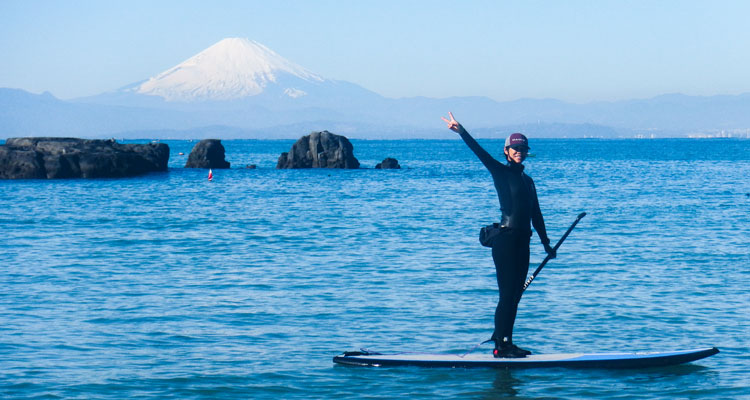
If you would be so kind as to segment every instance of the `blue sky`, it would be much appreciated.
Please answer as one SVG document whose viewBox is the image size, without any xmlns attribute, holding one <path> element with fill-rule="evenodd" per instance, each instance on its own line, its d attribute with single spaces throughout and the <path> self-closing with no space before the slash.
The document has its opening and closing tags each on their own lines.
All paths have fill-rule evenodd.
<svg viewBox="0 0 750 400">
<path fill-rule="evenodd" d="M 326 78 L 350 81 L 388 97 L 415 97 L 486 96 L 500 101 L 524 98 L 555 98 L 576 103 L 650 97 L 667 93 L 698 95 L 750 93 L 750 31 L 747 27 L 750 5 L 747 1 L 464 1 L 221 1 L 78 1 L 0 0 L 0 87 L 18 88 L 37 93 L 48 91 L 63 99 L 99 94 L 147 78 L 177 64 L 226 37 L 245 37 L 262 43 L 283 56 Z"/>
</svg>

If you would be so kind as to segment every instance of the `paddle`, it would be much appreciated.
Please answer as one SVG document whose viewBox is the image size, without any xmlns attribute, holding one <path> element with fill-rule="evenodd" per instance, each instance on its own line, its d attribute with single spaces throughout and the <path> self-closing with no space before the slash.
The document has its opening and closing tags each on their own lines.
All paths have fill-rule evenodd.
<svg viewBox="0 0 750 400">
<path fill-rule="evenodd" d="M 533 273 L 525 282 L 519 295 L 519 298 L 530 284 L 535 278 L 550 259 L 550 255 L 548 255 L 543 261 L 536 269 Z M 577 218 L 564 234 L 558 242 L 553 249 L 556 251 L 581 219 L 586 216 L 586 212 L 581 212 L 577 217 Z"/>
</svg>

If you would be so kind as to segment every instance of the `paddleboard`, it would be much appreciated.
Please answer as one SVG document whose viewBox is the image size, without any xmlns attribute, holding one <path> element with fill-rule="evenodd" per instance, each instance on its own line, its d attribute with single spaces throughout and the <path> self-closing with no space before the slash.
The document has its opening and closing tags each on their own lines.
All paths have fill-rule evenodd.
<svg viewBox="0 0 750 400">
<path fill-rule="evenodd" d="M 334 363 L 351 365 L 368 366 L 408 366 L 431 367 L 470 368 L 529 368 L 552 367 L 587 368 L 640 368 L 665 366 L 691 362 L 717 354 L 719 351 L 716 347 L 662 352 L 651 352 L 619 353 L 615 352 L 603 353 L 540 354 L 531 355 L 524 358 L 495 358 L 490 354 L 427 354 L 401 353 L 383 354 L 363 349 L 357 352 L 346 352 L 333 358 Z"/>
</svg>

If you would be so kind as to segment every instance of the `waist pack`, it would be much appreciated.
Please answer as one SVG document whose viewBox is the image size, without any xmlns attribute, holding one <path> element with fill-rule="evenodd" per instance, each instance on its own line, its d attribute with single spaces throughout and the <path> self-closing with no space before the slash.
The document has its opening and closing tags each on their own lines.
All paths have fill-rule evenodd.
<svg viewBox="0 0 750 400">
<path fill-rule="evenodd" d="M 482 246 L 488 247 L 492 247 L 495 238 L 500 234 L 503 227 L 498 223 L 493 223 L 493 224 L 485 226 L 480 229 L 479 240 Z"/>
</svg>

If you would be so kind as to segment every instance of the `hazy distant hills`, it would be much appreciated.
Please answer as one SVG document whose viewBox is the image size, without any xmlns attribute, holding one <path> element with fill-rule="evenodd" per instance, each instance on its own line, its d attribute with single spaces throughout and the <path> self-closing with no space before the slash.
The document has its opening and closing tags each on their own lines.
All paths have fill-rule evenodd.
<svg viewBox="0 0 750 400">
<path fill-rule="evenodd" d="M 461 122 L 480 137 L 503 137 L 513 131 L 522 131 L 536 137 L 672 137 L 729 135 L 747 137 L 750 127 L 750 95 L 698 97 L 675 94 L 640 100 L 575 104 L 549 99 L 525 99 L 507 102 L 498 102 L 482 97 L 460 97 L 437 99 L 420 97 L 395 99 L 386 98 L 353 83 L 326 79 L 285 59 L 259 43 L 243 39 L 225 39 L 180 64 L 149 79 L 100 95 L 67 101 L 60 100 L 47 93 L 38 95 L 15 89 L 0 89 L 0 137 L 29 136 L 60 136 L 138 138 L 296 138 L 313 130 L 327 130 L 356 138 L 398 138 L 453 137 L 439 118 L 451 110 Z"/>
</svg>

